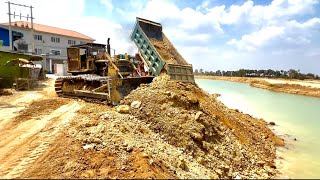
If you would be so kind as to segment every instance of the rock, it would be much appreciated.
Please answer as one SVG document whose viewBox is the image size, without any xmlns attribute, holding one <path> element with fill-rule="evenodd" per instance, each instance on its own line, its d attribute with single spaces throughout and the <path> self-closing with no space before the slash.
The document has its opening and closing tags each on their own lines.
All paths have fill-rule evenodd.
<svg viewBox="0 0 320 180">
<path fill-rule="evenodd" d="M 263 166 L 267 163 L 264 161 L 258 161 L 257 164 L 261 166 Z"/>
<path fill-rule="evenodd" d="M 131 108 L 138 109 L 141 105 L 141 101 L 133 101 L 131 104 Z"/>
<path fill-rule="evenodd" d="M 220 176 L 224 173 L 220 170 L 222 169 L 215 169 L 215 172 Z"/>
<path fill-rule="evenodd" d="M 294 137 L 294 141 L 297 141 L 296 137 L 295 139 Z"/>
<path fill-rule="evenodd" d="M 119 105 L 116 109 L 117 112 L 122 113 L 129 113 L 130 109 L 130 106 L 126 105 Z"/>
<path fill-rule="evenodd" d="M 170 96 L 171 94 L 171 92 L 169 91 L 167 91 L 163 94 Z"/>
<path fill-rule="evenodd" d="M 92 144 L 87 144 L 83 146 L 83 149 L 87 150 L 88 149 L 93 149 L 94 147 L 94 145 Z"/>
<path fill-rule="evenodd" d="M 181 160 L 178 166 L 180 168 L 183 170 L 188 172 L 189 170 L 189 169 L 185 161 L 186 160 Z"/>
<path fill-rule="evenodd" d="M 202 113 L 201 111 L 198 111 L 195 116 L 195 120 L 198 120 L 200 117 Z"/>
<path fill-rule="evenodd" d="M 240 179 L 242 178 L 238 175 L 234 178 L 236 179 Z"/>
<path fill-rule="evenodd" d="M 191 138 L 193 138 L 195 140 L 202 140 L 203 138 L 202 134 L 194 132 L 195 133 L 190 133 Z"/>
<path fill-rule="evenodd" d="M 101 144 L 102 143 L 101 139 L 97 138 L 93 138 L 91 141 L 92 143 Z"/>
<path fill-rule="evenodd" d="M 275 125 L 275 122 L 269 122 L 270 125 Z"/>
</svg>

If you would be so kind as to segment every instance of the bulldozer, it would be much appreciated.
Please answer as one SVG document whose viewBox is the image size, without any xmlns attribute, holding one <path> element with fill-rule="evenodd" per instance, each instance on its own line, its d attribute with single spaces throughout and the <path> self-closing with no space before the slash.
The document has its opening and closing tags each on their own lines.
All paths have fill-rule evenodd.
<svg viewBox="0 0 320 180">
<path fill-rule="evenodd" d="M 162 31 L 162 24 L 137 17 L 135 26 L 130 37 L 133 42 L 137 45 L 139 51 L 134 58 L 127 55 L 116 55 L 112 58 L 110 54 L 110 39 L 108 39 L 107 44 L 90 43 L 74 45 L 67 48 L 68 64 L 68 71 L 72 76 L 61 76 L 56 79 L 55 84 L 55 91 L 60 96 L 72 96 L 96 99 L 116 105 L 120 100 L 132 90 L 136 88 L 141 84 L 150 83 L 154 77 L 164 73 L 168 74 L 172 80 L 191 83 L 194 83 L 194 78 L 192 66 L 185 61 Z"/>
<path fill-rule="evenodd" d="M 60 96 L 71 96 L 91 98 L 109 103 L 116 104 L 120 101 L 122 97 L 126 95 L 133 89 L 137 88 L 142 83 L 150 83 L 155 76 L 141 76 L 140 71 L 134 63 L 134 58 L 126 54 L 124 55 L 115 55 L 112 59 L 110 55 L 110 45 L 109 43 L 110 39 L 108 39 L 108 44 L 89 43 L 76 45 L 71 46 L 67 48 L 68 66 L 68 72 L 72 76 L 59 76 L 55 82 L 55 91 Z"/>
</svg>

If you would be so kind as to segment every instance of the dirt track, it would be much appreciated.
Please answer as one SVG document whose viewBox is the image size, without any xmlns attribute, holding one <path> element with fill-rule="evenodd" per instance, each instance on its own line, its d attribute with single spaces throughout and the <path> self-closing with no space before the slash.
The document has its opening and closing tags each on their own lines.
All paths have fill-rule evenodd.
<svg viewBox="0 0 320 180">
<path fill-rule="evenodd" d="M 16 92 L 11 96 L 0 96 L 0 115 L 1 113 L 0 122 L 0 178 L 14 178 L 18 177 L 44 152 L 53 141 L 58 132 L 63 128 L 74 115 L 74 112 L 78 110 L 81 106 L 77 102 L 70 100 L 62 99 L 52 96 L 48 96 L 48 91 L 26 91 L 22 92 Z"/>
</svg>

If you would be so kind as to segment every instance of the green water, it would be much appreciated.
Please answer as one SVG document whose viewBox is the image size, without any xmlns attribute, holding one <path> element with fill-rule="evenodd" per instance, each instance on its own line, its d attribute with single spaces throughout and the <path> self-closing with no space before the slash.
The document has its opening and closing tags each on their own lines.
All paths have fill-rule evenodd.
<svg viewBox="0 0 320 180">
<path fill-rule="evenodd" d="M 267 90 L 256 88 L 244 83 L 240 83 L 216 80 L 196 79 L 196 82 L 201 88 L 210 93 L 218 93 L 222 95 L 219 98 L 224 104 L 233 109 L 238 109 L 243 112 L 247 113 L 259 118 L 262 118 L 269 122 L 272 121 L 276 123 L 276 126 L 270 126 L 270 128 L 286 141 L 286 146 L 279 148 L 277 153 L 281 160 L 277 162 L 277 166 L 283 174 L 292 178 L 320 178 L 320 98 L 309 97 L 305 96 L 274 92 Z M 298 139 L 294 142 L 294 138 Z"/>
</svg>

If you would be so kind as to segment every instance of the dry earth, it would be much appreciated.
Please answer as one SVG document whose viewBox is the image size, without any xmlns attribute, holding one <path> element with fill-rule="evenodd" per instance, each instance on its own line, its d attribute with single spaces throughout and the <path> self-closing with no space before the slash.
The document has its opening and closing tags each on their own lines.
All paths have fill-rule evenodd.
<svg viewBox="0 0 320 180">
<path fill-rule="evenodd" d="M 15 92 L 10 96 L 0 96 L 0 178 L 7 178 L 266 178 L 275 177 L 279 174 L 274 163 L 276 146 L 284 144 L 283 140 L 274 135 L 268 127 L 267 122 L 227 108 L 213 97 L 194 85 L 170 81 L 166 75 L 157 78 L 149 85 L 143 85 L 129 94 L 118 107 L 111 107 L 101 104 L 95 104 L 76 99 L 57 98 L 53 91 L 52 80 L 47 82 L 46 88 L 31 91 Z"/>
</svg>

